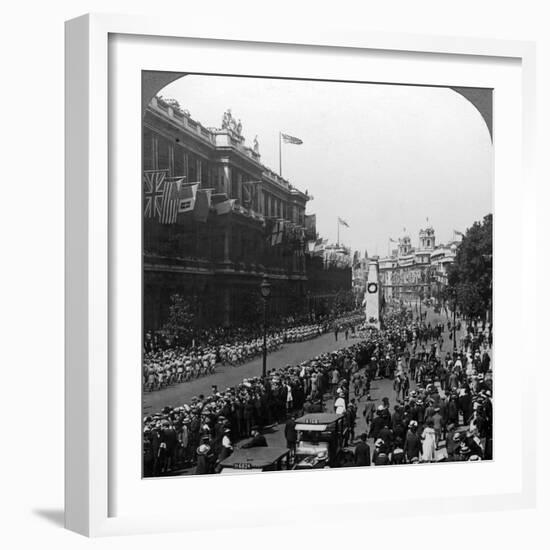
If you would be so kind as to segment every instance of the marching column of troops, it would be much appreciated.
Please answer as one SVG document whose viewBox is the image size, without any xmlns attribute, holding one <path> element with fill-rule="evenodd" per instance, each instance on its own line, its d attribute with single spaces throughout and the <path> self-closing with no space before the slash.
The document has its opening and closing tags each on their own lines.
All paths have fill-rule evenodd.
<svg viewBox="0 0 550 550">
<path fill-rule="evenodd" d="M 348 465 L 362 466 L 446 461 L 487 460 L 492 459 L 492 375 L 490 353 L 492 338 L 490 325 L 468 324 L 458 351 L 442 354 L 443 339 L 447 331 L 452 338 L 451 325 L 431 325 L 420 319 L 413 321 L 411 311 L 399 309 L 385 316 L 383 330 L 359 327 L 360 341 L 346 348 L 320 355 L 302 363 L 271 370 L 266 377 L 245 378 L 241 384 L 221 391 L 215 386 L 209 396 L 199 395 L 181 407 L 168 407 L 144 419 L 144 476 L 169 475 L 187 467 L 197 474 L 216 473 L 220 463 L 233 452 L 233 447 L 238 441 L 251 437 L 244 446 L 268 445 L 260 430 L 265 427 L 283 423 L 287 447 L 294 451 L 296 443 L 295 417 L 304 413 L 324 411 L 332 398 L 334 412 L 347 415 L 347 444 L 355 444 Z M 387 395 L 377 403 L 370 398 L 371 381 L 384 378 L 392 380 L 394 406 Z M 366 430 L 355 440 L 355 430 L 359 414 L 365 419 Z"/>
</svg>

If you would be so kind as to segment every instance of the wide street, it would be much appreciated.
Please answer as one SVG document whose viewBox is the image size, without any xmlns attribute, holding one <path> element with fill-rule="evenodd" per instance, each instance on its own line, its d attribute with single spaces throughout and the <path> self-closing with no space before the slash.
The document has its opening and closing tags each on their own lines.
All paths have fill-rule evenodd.
<svg viewBox="0 0 550 550">
<path fill-rule="evenodd" d="M 378 407 L 383 397 L 388 397 L 392 411 L 396 403 L 395 394 L 393 390 L 393 380 L 384 378 L 371 381 L 370 401 Z M 445 326 L 444 339 L 442 355 L 452 351 L 453 346 L 446 326 L 447 318 L 445 313 L 437 314 L 432 308 L 425 310 L 424 307 L 422 312 L 427 311 L 426 322 L 432 324 L 442 322 Z M 284 425 L 282 424 L 267 430 L 264 434 L 270 446 L 286 446 L 284 434 Z M 361 433 L 366 431 L 366 423 L 362 413 L 367 403 L 366 396 L 358 401 L 358 412 L 355 433 L 357 439 Z M 331 398 L 325 401 L 327 412 L 334 412 L 333 399 Z M 372 454 L 374 451 L 374 443 L 372 439 L 368 439 L 368 443 Z M 456 334 L 457 346 L 460 338 L 464 335 L 464 330 Z M 411 379 L 411 390 L 415 389 L 417 384 Z M 351 391 L 350 398 L 353 396 Z"/>
<path fill-rule="evenodd" d="M 157 391 L 143 393 L 143 413 L 147 414 L 158 411 L 165 406 L 177 407 L 190 402 L 191 398 L 200 394 L 209 395 L 214 384 L 221 390 L 239 384 L 245 378 L 261 375 L 262 367 L 262 356 L 236 367 L 217 365 L 215 375 L 201 377 L 192 381 L 179 384 Z M 267 362 L 267 370 L 280 368 L 290 364 L 294 365 L 320 354 L 352 345 L 357 340 L 352 338 L 346 341 L 343 334 L 339 334 L 336 342 L 333 332 L 329 332 L 317 338 L 302 342 L 286 344 L 276 351 L 268 355 Z"/>
<path fill-rule="evenodd" d="M 145 415 L 157 411 L 166 405 L 174 407 L 190 402 L 192 397 L 201 394 L 209 395 L 214 384 L 220 389 L 237 384 L 245 378 L 260 375 L 262 363 L 261 357 L 237 367 L 219 366 L 216 373 L 191 382 L 179 384 L 163 390 L 143 394 L 143 410 Z M 318 338 L 300 343 L 288 344 L 268 356 L 268 369 L 279 368 L 289 364 L 296 364 L 325 352 L 351 345 L 358 340 L 351 338 L 347 341 L 340 334 L 336 342 L 333 333 L 327 333 Z M 383 378 L 371 381 L 370 402 L 377 406 L 383 397 L 388 397 L 392 409 L 396 403 L 392 380 Z M 447 317 L 445 313 L 437 314 L 431 308 L 427 310 L 426 322 L 433 323 L 442 322 L 445 326 L 443 349 L 441 353 L 445 355 L 447 351 L 452 352 L 452 340 L 446 327 Z M 285 447 L 284 424 L 278 424 L 263 431 L 270 446 Z M 366 430 L 366 424 L 362 413 L 368 400 L 364 397 L 358 400 L 358 412 L 355 433 L 356 437 Z M 333 412 L 333 400 L 329 398 L 325 402 L 327 412 Z M 371 454 L 374 450 L 374 443 L 371 438 L 368 442 L 371 448 Z M 411 379 L 411 390 L 416 388 L 416 383 Z M 192 473 L 192 469 L 187 469 L 180 473 L 187 474 Z M 457 332 L 457 344 L 463 333 L 463 329 L 461 333 Z"/>
</svg>

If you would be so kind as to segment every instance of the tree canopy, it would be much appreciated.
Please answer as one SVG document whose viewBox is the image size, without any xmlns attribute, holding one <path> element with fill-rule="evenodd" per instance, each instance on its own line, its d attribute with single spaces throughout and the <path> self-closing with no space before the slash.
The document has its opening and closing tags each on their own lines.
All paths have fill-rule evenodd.
<svg viewBox="0 0 550 550">
<path fill-rule="evenodd" d="M 456 300 L 457 305 L 465 316 L 473 318 L 483 316 L 490 310 L 492 302 L 492 275 L 493 243 L 492 239 L 493 229 L 493 214 L 487 214 L 481 222 L 475 222 L 466 232 L 457 250 L 456 260 L 449 272 L 448 281 L 449 285 L 448 290 L 449 297 Z"/>
</svg>

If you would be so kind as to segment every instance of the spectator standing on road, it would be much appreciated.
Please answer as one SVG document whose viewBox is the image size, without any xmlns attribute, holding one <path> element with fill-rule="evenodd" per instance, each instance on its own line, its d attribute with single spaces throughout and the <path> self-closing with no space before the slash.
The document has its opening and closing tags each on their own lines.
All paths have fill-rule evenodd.
<svg viewBox="0 0 550 550">
<path fill-rule="evenodd" d="M 422 462 L 431 462 L 435 461 L 435 452 L 437 447 L 436 438 L 436 433 L 434 429 L 434 423 L 432 418 L 427 420 L 427 421 L 421 437 L 422 441 Z"/>
<path fill-rule="evenodd" d="M 356 466 L 371 466 L 371 459 L 370 448 L 366 441 L 367 441 L 367 433 L 362 433 L 360 437 L 360 441 L 356 444 L 354 452 L 354 461 Z"/>
<path fill-rule="evenodd" d="M 393 382 L 393 389 L 395 393 L 395 400 L 398 401 L 400 400 L 400 396 L 402 385 L 402 381 L 401 376 L 399 373 L 395 378 Z"/>
<path fill-rule="evenodd" d="M 198 448 L 196 452 L 197 456 L 197 462 L 195 470 L 195 474 L 199 475 L 210 474 L 211 453 L 211 449 L 208 443 L 207 437 L 202 444 Z"/>
<path fill-rule="evenodd" d="M 290 415 L 285 425 L 285 438 L 287 443 L 287 447 L 290 451 L 291 457 L 295 456 L 297 437 L 295 415 Z"/>
<path fill-rule="evenodd" d="M 367 399 L 367 401 L 364 408 L 363 413 L 362 413 L 365 419 L 366 426 L 368 431 L 369 427 L 372 422 L 374 418 L 376 409 L 374 403 L 371 401 Z"/>
<path fill-rule="evenodd" d="M 333 396 L 336 396 L 336 392 L 340 378 L 340 374 L 337 368 L 335 367 L 332 372 L 331 375 L 331 382 L 332 392 Z"/>
<path fill-rule="evenodd" d="M 355 440 L 355 432 L 357 412 L 357 406 L 354 398 L 352 398 L 347 408 L 348 415 L 349 429 L 349 441 L 352 442 Z"/>
<path fill-rule="evenodd" d="M 409 428 L 407 432 L 406 437 L 404 449 L 407 462 L 411 463 L 414 459 L 418 460 L 421 452 L 422 447 L 420 438 L 417 432 L 418 424 L 415 420 L 411 420 L 409 424 Z"/>
<path fill-rule="evenodd" d="M 346 405 L 345 400 L 342 393 L 340 393 L 334 402 L 334 409 L 336 414 L 342 414 L 346 412 Z"/>
</svg>

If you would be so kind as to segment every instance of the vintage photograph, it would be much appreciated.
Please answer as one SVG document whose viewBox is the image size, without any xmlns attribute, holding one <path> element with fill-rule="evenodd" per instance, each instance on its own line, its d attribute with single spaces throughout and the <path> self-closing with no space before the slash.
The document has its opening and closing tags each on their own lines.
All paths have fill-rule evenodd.
<svg viewBox="0 0 550 550">
<path fill-rule="evenodd" d="M 492 89 L 172 73 L 145 71 L 143 75 L 142 150 L 142 230 L 143 352 L 142 356 L 143 476 L 220 475 L 333 468 L 479 462 L 493 459 L 493 363 L 492 300 L 494 154 Z"/>
</svg>

